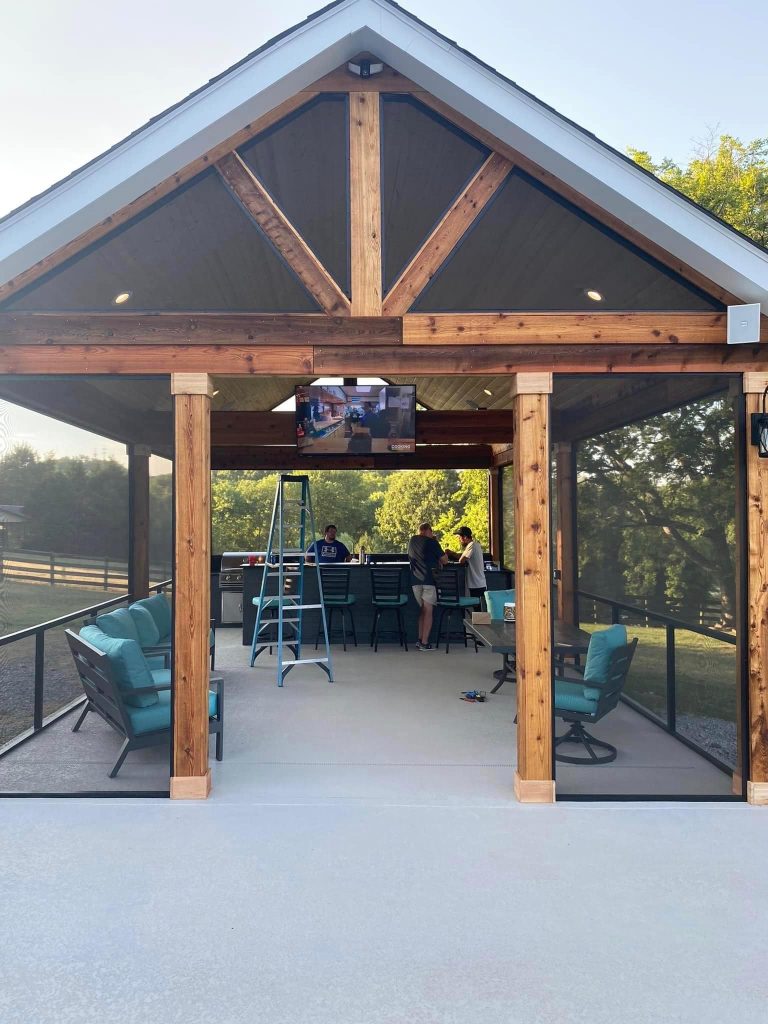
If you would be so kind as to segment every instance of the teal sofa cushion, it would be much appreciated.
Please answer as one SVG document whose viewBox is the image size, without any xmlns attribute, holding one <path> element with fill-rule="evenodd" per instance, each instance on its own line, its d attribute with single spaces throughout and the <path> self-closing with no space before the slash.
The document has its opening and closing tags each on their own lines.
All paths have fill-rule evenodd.
<svg viewBox="0 0 768 1024">
<path fill-rule="evenodd" d="M 486 604 L 492 620 L 503 620 L 504 614 L 504 604 L 516 600 L 514 588 L 506 590 L 487 590 L 485 594 Z"/>
<path fill-rule="evenodd" d="M 158 703 L 157 693 L 135 694 L 130 693 L 136 688 L 151 687 L 154 683 L 153 677 L 139 645 L 135 640 L 110 637 L 97 626 L 89 625 L 82 628 L 80 632 L 81 638 L 103 653 L 108 657 L 118 685 L 124 696 L 125 704 L 138 708 L 147 708 Z"/>
<path fill-rule="evenodd" d="M 151 597 L 143 599 L 135 604 L 147 609 L 150 613 L 155 621 L 158 631 L 160 641 L 171 636 L 172 628 L 171 606 L 166 597 L 162 594 L 158 594 Z"/>
<path fill-rule="evenodd" d="M 138 735 L 165 729 L 170 729 L 171 715 L 171 691 L 167 690 L 159 693 L 157 702 L 153 707 L 143 708 L 129 708 L 128 711 L 134 732 Z M 209 690 L 209 717 L 214 717 L 217 712 L 217 697 L 215 692 Z"/>
<path fill-rule="evenodd" d="M 608 628 L 593 633 L 590 639 L 585 665 L 584 678 L 585 682 L 592 680 L 599 682 L 604 682 L 612 653 L 618 647 L 627 646 L 627 631 L 625 626 L 621 624 L 615 624 Z"/>
<path fill-rule="evenodd" d="M 152 670 L 151 672 L 154 683 L 158 685 L 169 685 L 171 682 L 171 669 L 161 667 Z"/>
<path fill-rule="evenodd" d="M 118 608 L 113 611 L 97 616 L 95 622 L 97 627 L 108 636 L 120 639 L 130 639 L 140 643 L 140 640 L 134 620 L 127 608 Z"/>
<path fill-rule="evenodd" d="M 597 709 L 597 700 L 588 698 L 586 694 L 586 688 L 579 683 L 574 683 L 566 681 L 556 680 L 555 685 L 554 702 L 555 710 L 570 711 L 593 715 Z"/>
<path fill-rule="evenodd" d="M 144 647 L 157 645 L 160 640 L 160 634 L 154 618 L 147 608 L 138 603 L 134 603 L 129 608 L 129 612 L 134 623 L 138 636 L 139 643 Z"/>
</svg>

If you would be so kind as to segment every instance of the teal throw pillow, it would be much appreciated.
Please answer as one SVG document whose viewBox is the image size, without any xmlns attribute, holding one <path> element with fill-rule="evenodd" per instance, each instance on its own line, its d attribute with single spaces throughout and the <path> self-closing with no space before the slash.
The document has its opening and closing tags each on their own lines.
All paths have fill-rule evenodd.
<svg viewBox="0 0 768 1024">
<path fill-rule="evenodd" d="M 148 598 L 144 599 L 136 603 L 148 610 L 155 621 L 158 631 L 160 640 L 170 636 L 171 632 L 171 606 L 166 597 L 162 594 L 158 594 Z"/>
<path fill-rule="evenodd" d="M 129 611 L 135 626 L 138 636 L 138 640 L 142 647 L 157 645 L 160 639 L 160 634 L 154 618 L 148 609 L 138 602 L 129 607 Z"/>
<path fill-rule="evenodd" d="M 627 631 L 625 626 L 621 624 L 615 624 L 608 628 L 593 633 L 589 643 L 585 667 L 584 678 L 585 682 L 592 680 L 599 682 L 604 682 L 612 653 L 616 648 L 627 645 Z"/>
<path fill-rule="evenodd" d="M 96 625 L 108 636 L 120 639 L 131 639 L 139 643 L 139 636 L 133 619 L 127 608 L 119 608 L 96 617 Z"/>
<path fill-rule="evenodd" d="M 139 645 L 135 640 L 110 637 L 96 626 L 84 626 L 80 632 L 81 638 L 106 655 L 109 659 L 116 682 L 123 694 L 125 703 L 137 707 L 147 707 L 158 703 L 158 693 L 132 694 L 132 690 L 153 685 L 153 677 Z"/>
</svg>

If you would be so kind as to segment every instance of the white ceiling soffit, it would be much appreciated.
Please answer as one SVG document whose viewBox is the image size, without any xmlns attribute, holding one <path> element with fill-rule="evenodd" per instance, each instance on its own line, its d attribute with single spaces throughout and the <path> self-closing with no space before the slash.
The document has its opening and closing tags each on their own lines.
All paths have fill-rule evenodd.
<svg viewBox="0 0 768 1024">
<path fill-rule="evenodd" d="M 221 141 L 361 51 L 368 50 L 689 265 L 745 301 L 760 301 L 768 314 L 768 254 L 654 180 L 593 137 L 508 82 L 386 0 L 347 0 L 314 16 L 87 167 L 0 224 L 0 283 L 9 279 L 125 205 Z"/>
</svg>

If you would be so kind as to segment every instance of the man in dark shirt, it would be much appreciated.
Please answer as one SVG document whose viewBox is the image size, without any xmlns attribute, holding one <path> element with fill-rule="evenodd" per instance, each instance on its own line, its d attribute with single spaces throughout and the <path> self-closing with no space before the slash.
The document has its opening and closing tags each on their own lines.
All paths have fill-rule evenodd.
<svg viewBox="0 0 768 1024">
<path fill-rule="evenodd" d="M 331 524 L 326 526 L 323 538 L 312 543 L 306 552 L 306 561 L 316 561 L 321 564 L 347 562 L 351 560 L 351 553 L 341 541 L 336 539 L 337 527 Z"/>
<path fill-rule="evenodd" d="M 435 538 L 430 523 L 424 523 L 419 526 L 418 534 L 411 538 L 408 549 L 412 589 L 416 600 L 420 607 L 418 626 L 418 637 L 416 648 L 420 651 L 431 651 L 435 648 L 429 641 L 433 621 L 434 607 L 437 602 L 437 593 L 433 573 L 448 562 L 448 558 Z"/>
</svg>

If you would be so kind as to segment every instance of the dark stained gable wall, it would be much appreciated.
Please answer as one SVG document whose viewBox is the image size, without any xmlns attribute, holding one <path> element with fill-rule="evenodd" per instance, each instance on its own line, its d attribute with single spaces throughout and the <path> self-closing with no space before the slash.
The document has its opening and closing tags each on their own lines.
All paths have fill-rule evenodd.
<svg viewBox="0 0 768 1024">
<path fill-rule="evenodd" d="M 3 309 L 41 311 L 175 310 L 208 311 L 317 312 L 317 306 L 268 239 L 227 191 L 214 170 L 209 170 L 129 223 L 8 301 Z M 132 293 L 131 301 L 117 308 L 113 304 L 114 296 L 126 290 Z"/>
<path fill-rule="evenodd" d="M 533 311 L 660 310 L 715 310 L 723 307 L 521 171 L 516 169 L 413 306 L 414 312 L 524 310 Z M 603 302 L 592 302 L 585 294 L 586 289 L 596 289 L 605 297 Z"/>
<path fill-rule="evenodd" d="M 347 102 L 346 96 L 327 94 L 312 101 L 239 150 L 240 155 L 266 187 L 272 197 L 342 289 L 349 295 L 349 272 Z"/>
<path fill-rule="evenodd" d="M 388 290 L 444 213 L 488 155 L 486 148 L 412 98 L 404 96 L 385 95 L 382 99 L 381 115 L 382 137 L 382 223 L 384 290 Z"/>
</svg>

